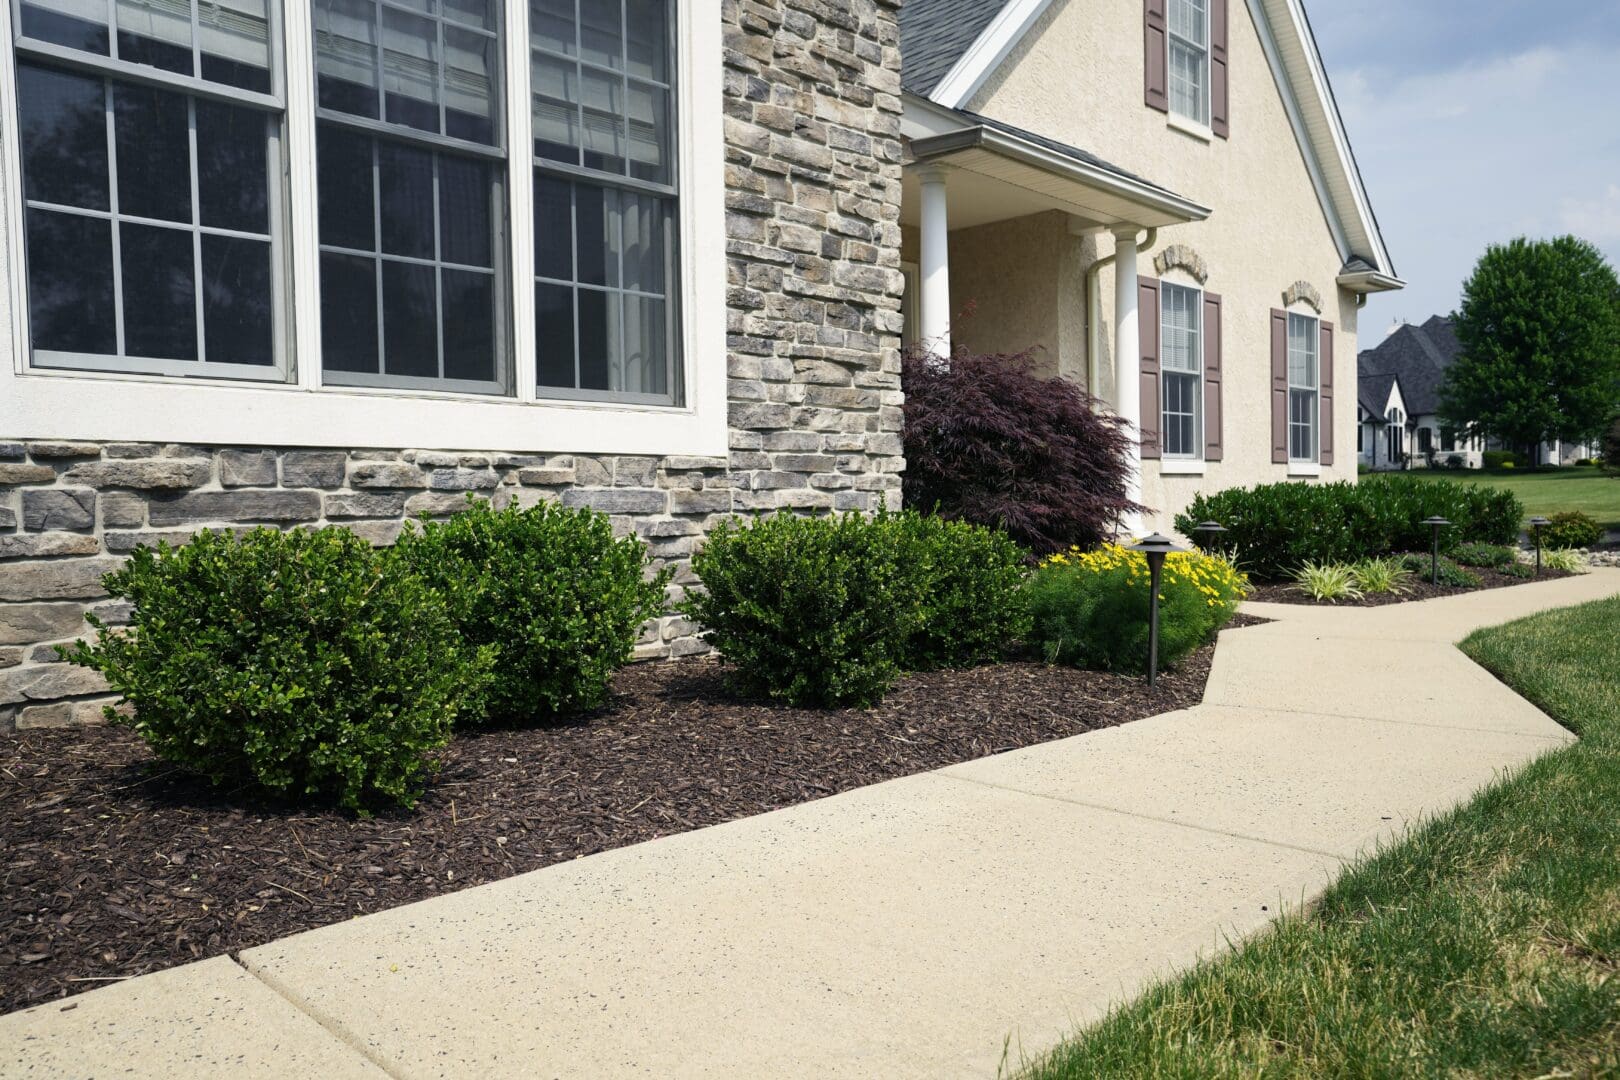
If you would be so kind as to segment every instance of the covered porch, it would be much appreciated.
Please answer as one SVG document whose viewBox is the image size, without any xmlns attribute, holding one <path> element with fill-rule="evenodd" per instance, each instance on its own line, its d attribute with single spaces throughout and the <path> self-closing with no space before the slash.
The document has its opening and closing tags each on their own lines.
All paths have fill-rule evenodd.
<svg viewBox="0 0 1620 1080">
<path fill-rule="evenodd" d="M 911 139 L 912 161 L 903 173 L 902 254 L 907 275 L 907 342 L 946 358 L 959 345 L 990 354 L 1038 348 L 1037 365 L 1044 374 L 1072 378 L 1109 405 L 1135 429 L 1140 430 L 1142 389 L 1138 254 L 1152 248 L 1159 228 L 1207 219 L 1209 209 L 1083 151 L 974 114 L 957 112 L 941 131 Z M 1098 279 L 1112 265 L 1115 303 L 1110 319 L 1102 313 Z M 1137 450 L 1133 462 L 1131 499 L 1141 502 L 1141 457 Z"/>
</svg>

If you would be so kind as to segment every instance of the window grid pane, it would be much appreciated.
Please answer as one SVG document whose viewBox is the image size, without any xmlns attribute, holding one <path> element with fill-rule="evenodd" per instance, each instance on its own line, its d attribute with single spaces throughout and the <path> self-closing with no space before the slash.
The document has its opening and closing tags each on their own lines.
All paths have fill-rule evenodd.
<svg viewBox="0 0 1620 1080">
<path fill-rule="evenodd" d="M 671 133 L 672 5 L 666 0 L 530 0 L 535 217 L 537 382 L 543 394 L 578 392 L 668 401 L 675 397 L 675 226 L 677 218 Z"/>
<path fill-rule="evenodd" d="M 279 253 L 270 213 L 279 120 L 264 111 L 98 75 L 73 73 L 25 60 L 17 66 L 24 175 L 31 345 L 36 363 L 193 374 L 274 372 Z"/>
<path fill-rule="evenodd" d="M 1290 461 L 1313 461 L 1317 460 L 1318 390 L 1319 365 L 1318 360 L 1320 335 L 1318 319 L 1290 312 L 1288 316 L 1288 352 L 1287 359 L 1289 390 Z"/>
<path fill-rule="evenodd" d="M 1163 452 L 1169 456 L 1197 458 L 1202 455 L 1201 433 L 1202 419 L 1202 346 L 1201 323 L 1202 294 L 1196 289 L 1163 282 L 1161 286 L 1161 357 Z"/>
<path fill-rule="evenodd" d="M 1209 123 L 1208 65 L 1209 61 L 1208 34 L 1208 12 L 1204 0 L 1169 0 L 1167 45 L 1169 80 L 1169 98 L 1172 112 L 1202 124 Z"/>
<path fill-rule="evenodd" d="M 266 0 L 117 0 L 109 6 L 104 0 L 21 0 L 17 30 L 21 37 L 58 45 L 108 59 L 153 68 L 230 87 L 267 94 L 272 90 L 272 49 Z"/>
</svg>

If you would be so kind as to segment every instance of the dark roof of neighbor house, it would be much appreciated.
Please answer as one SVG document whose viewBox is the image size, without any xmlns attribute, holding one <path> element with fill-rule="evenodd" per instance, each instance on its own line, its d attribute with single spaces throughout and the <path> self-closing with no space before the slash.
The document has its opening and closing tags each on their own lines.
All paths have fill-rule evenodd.
<svg viewBox="0 0 1620 1080">
<path fill-rule="evenodd" d="M 902 85 L 905 89 L 924 96 L 931 92 L 979 37 L 1005 5 L 1005 0 L 908 0 L 902 8 L 900 22 L 903 63 Z"/>
<path fill-rule="evenodd" d="M 1358 358 L 1358 374 L 1362 377 L 1387 374 L 1398 376 L 1409 416 L 1431 415 L 1438 412 L 1440 391 L 1446 371 L 1457 358 L 1460 348 L 1451 318 L 1434 316 L 1422 324 L 1404 324 L 1391 333 L 1377 347 L 1361 352 Z"/>
<path fill-rule="evenodd" d="M 1400 381 L 1394 373 L 1380 373 L 1358 375 L 1358 403 L 1363 411 L 1376 423 L 1384 423 L 1386 407 L 1391 395 L 1391 389 Z"/>
</svg>

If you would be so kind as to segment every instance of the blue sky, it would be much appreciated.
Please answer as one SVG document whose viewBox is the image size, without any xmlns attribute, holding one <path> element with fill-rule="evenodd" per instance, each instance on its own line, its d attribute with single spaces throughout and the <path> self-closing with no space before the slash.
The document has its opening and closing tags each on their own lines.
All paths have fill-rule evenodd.
<svg viewBox="0 0 1620 1080">
<path fill-rule="evenodd" d="M 1373 298 L 1361 316 L 1361 346 L 1373 346 L 1397 317 L 1417 322 L 1457 306 L 1462 283 L 1486 245 L 1519 235 L 1544 236 L 1573 233 L 1593 242 L 1620 268 L 1620 0 L 1305 0 L 1371 198 L 1397 270 L 1410 283 L 1405 291 Z"/>
</svg>

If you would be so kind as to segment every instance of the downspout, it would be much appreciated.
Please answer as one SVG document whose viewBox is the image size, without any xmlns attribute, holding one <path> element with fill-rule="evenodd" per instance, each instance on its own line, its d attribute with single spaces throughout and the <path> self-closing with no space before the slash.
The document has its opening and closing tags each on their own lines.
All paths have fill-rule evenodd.
<svg viewBox="0 0 1620 1080">
<path fill-rule="evenodd" d="M 1096 259 L 1087 270 L 1084 281 L 1087 327 L 1087 391 L 1094 397 L 1099 397 L 1100 374 L 1099 361 L 1101 347 L 1099 323 L 1101 319 L 1099 277 L 1100 272 L 1116 260 L 1116 252 Z M 1158 231 L 1156 227 L 1148 230 L 1145 238 L 1138 246 L 1138 251 L 1147 252 L 1155 245 Z"/>
</svg>

